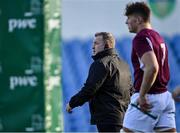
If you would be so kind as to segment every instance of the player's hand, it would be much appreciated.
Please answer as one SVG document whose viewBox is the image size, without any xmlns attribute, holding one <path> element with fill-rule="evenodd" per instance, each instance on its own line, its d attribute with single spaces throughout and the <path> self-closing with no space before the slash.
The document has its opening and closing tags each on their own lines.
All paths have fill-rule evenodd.
<svg viewBox="0 0 180 133">
<path fill-rule="evenodd" d="M 149 112 L 152 110 L 150 110 L 152 107 L 152 105 L 148 103 L 147 99 L 145 98 L 147 97 L 139 97 L 137 103 L 138 101 L 138 105 L 139 105 L 141 110 L 144 112 Z"/>
<path fill-rule="evenodd" d="M 72 109 L 69 104 L 69 102 L 66 106 L 66 110 L 68 113 L 72 113 Z"/>
</svg>

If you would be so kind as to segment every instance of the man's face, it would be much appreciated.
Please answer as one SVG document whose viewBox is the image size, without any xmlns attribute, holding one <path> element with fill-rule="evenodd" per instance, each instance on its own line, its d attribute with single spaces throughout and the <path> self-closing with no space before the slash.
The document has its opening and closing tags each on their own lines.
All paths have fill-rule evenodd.
<svg viewBox="0 0 180 133">
<path fill-rule="evenodd" d="M 104 48 L 105 44 L 104 43 L 103 38 L 100 34 L 99 36 L 96 36 L 93 42 L 93 48 L 92 46 L 93 51 L 93 55 L 95 55 L 100 52 L 104 50 Z"/>
<path fill-rule="evenodd" d="M 138 20 L 137 16 L 133 15 L 128 15 L 130 16 L 127 16 L 126 24 L 127 24 L 129 31 L 129 32 L 134 33 L 138 32 L 137 31 L 138 25 Z"/>
</svg>

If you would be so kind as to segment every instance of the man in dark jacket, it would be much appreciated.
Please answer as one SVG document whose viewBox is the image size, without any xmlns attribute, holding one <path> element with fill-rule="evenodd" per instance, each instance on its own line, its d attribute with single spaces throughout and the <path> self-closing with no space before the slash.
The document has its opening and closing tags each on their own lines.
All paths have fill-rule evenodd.
<svg viewBox="0 0 180 133">
<path fill-rule="evenodd" d="M 77 94 L 73 96 L 69 102 L 66 107 L 67 112 L 71 112 L 73 108 L 83 105 L 85 102 L 89 101 L 90 110 L 91 114 L 91 123 L 96 125 L 99 132 L 119 132 L 122 127 L 122 123 L 125 111 L 126 111 L 130 98 L 130 94 L 132 89 L 131 78 L 129 68 L 127 64 L 119 58 L 115 49 L 115 39 L 111 33 L 104 32 L 100 32 L 95 34 L 95 38 L 93 44 L 93 57 L 94 61 L 91 65 L 88 77 L 84 86 Z"/>
</svg>

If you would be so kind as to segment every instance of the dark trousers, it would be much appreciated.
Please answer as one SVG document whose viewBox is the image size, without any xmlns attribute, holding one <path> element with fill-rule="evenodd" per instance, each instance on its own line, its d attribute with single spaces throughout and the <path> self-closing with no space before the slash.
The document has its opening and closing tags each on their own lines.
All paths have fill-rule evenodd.
<svg viewBox="0 0 180 133">
<path fill-rule="evenodd" d="M 98 124 L 96 125 L 99 133 L 102 132 L 120 132 L 120 131 L 122 127 L 121 125 L 117 125 L 107 124 Z"/>
</svg>

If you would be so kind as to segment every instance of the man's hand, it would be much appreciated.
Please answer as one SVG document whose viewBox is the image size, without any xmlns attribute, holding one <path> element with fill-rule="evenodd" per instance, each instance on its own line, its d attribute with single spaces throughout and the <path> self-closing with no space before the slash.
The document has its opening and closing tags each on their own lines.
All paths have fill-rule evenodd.
<svg viewBox="0 0 180 133">
<path fill-rule="evenodd" d="M 69 104 L 69 102 L 66 106 L 66 110 L 68 113 L 72 113 L 72 109 Z"/>
<path fill-rule="evenodd" d="M 150 110 L 152 107 L 152 105 L 150 105 L 145 97 L 141 96 L 138 98 L 138 102 L 137 100 L 139 107 L 140 105 L 140 109 L 144 112 L 150 112 Z"/>
</svg>

